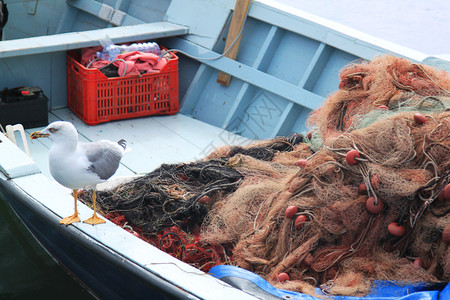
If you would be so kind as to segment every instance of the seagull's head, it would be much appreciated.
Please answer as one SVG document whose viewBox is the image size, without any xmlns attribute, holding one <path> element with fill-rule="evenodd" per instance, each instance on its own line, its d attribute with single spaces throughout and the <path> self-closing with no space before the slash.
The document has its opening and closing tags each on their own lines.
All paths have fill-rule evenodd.
<svg viewBox="0 0 450 300">
<path fill-rule="evenodd" d="M 48 125 L 46 128 L 41 131 L 36 131 L 30 134 L 30 139 L 35 139 L 39 138 L 48 137 L 51 141 L 55 142 L 60 141 L 65 141 L 71 138 L 75 137 L 77 140 L 77 132 L 75 128 L 72 123 L 64 121 L 57 121 Z"/>
</svg>

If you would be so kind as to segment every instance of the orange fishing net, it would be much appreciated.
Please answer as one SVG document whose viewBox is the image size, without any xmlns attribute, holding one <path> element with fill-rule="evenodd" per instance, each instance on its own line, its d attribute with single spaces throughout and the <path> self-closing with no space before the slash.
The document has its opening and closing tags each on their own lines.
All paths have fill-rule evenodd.
<svg viewBox="0 0 450 300">
<path fill-rule="evenodd" d="M 242 148 L 224 147 L 210 154 L 202 163 L 221 161 L 221 165 L 241 175 L 228 182 L 233 188 L 213 191 L 209 194 L 210 200 L 199 203 L 206 209 L 200 220 L 186 224 L 176 220 L 170 225 L 176 228 L 142 234 L 156 238 L 152 244 L 166 245 L 164 239 L 171 238 L 167 245 L 172 254 L 181 258 L 180 251 L 173 248 L 175 243 L 204 248 L 209 257 L 208 269 L 215 264 L 226 263 L 237 265 L 261 275 L 276 287 L 314 294 L 313 286 L 321 286 L 326 293 L 345 295 L 366 295 L 373 280 L 395 280 L 407 283 L 448 281 L 450 277 L 450 143 L 450 76 L 444 72 L 392 56 L 382 56 L 371 61 L 352 64 L 341 71 L 339 90 L 327 98 L 323 106 L 312 113 L 308 123 L 316 128 L 311 137 L 300 142 L 285 138 L 261 142 Z M 255 149 L 270 151 L 270 156 L 257 156 Z M 187 191 L 186 184 L 195 180 L 191 178 L 182 182 L 180 192 Z M 288 273 L 289 280 L 281 282 L 277 276 L 281 273 Z M 105 212 L 115 211 L 115 207 L 103 206 Z M 282 151 L 276 149 L 277 145 L 287 145 Z M 127 217 L 128 223 L 133 224 L 133 219 Z"/>
</svg>

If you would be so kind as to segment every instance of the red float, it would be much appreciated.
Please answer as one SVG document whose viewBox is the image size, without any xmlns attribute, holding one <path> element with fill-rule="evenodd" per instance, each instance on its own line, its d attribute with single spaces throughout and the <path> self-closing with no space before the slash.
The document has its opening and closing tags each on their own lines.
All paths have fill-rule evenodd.
<svg viewBox="0 0 450 300">
<path fill-rule="evenodd" d="M 401 237 L 405 234 L 406 230 L 404 226 L 399 224 L 395 222 L 388 224 L 388 232 L 393 235 L 397 237 Z"/>
<path fill-rule="evenodd" d="M 371 196 L 373 197 L 369 197 L 366 201 L 366 208 L 370 213 L 374 214 L 378 214 L 382 212 L 384 208 L 384 203 L 381 198 L 378 197 L 377 200 L 378 200 L 376 205 L 375 202 L 375 197 Z"/>
<path fill-rule="evenodd" d="M 360 156 L 359 152 L 357 150 L 353 149 L 354 150 L 350 150 L 346 155 L 346 160 L 348 164 L 353 165 L 357 164 L 358 161 L 357 160 Z"/>
<path fill-rule="evenodd" d="M 295 221 L 295 225 L 296 229 L 301 229 L 308 220 L 307 216 L 305 215 L 299 215 L 296 219 Z"/>
<path fill-rule="evenodd" d="M 278 279 L 281 283 L 285 283 L 284 282 L 289 280 L 289 275 L 287 273 L 283 272 L 281 273 L 279 273 L 278 275 Z"/>
<path fill-rule="evenodd" d="M 295 206 L 288 206 L 285 212 L 285 217 L 290 219 L 294 218 L 295 214 L 298 212 L 298 208 Z"/>
<path fill-rule="evenodd" d="M 417 260 L 416 258 L 413 262 L 414 267 L 419 268 L 423 267 L 422 266 L 422 261 L 419 257 Z"/>
<path fill-rule="evenodd" d="M 444 200 L 449 201 L 450 201 L 450 183 L 448 184 L 444 187 L 443 192 L 442 190 Z"/>
<path fill-rule="evenodd" d="M 422 125 L 426 123 L 427 121 L 427 117 L 420 113 L 415 113 L 414 115 L 414 119 L 417 124 Z"/>
<path fill-rule="evenodd" d="M 371 179 L 371 184 L 374 189 L 378 189 L 380 184 L 380 179 L 378 175 L 379 174 L 375 174 Z"/>
<path fill-rule="evenodd" d="M 296 162 L 297 166 L 302 167 L 300 168 L 304 168 L 307 164 L 309 162 L 305 159 L 301 159 Z"/>
<path fill-rule="evenodd" d="M 367 187 L 365 183 L 364 182 L 360 184 L 358 190 L 359 193 L 362 194 L 368 193 L 367 192 Z"/>
<path fill-rule="evenodd" d="M 206 195 L 202 197 L 197 201 L 200 203 L 205 204 L 209 204 L 210 200 L 210 197 Z"/>
</svg>

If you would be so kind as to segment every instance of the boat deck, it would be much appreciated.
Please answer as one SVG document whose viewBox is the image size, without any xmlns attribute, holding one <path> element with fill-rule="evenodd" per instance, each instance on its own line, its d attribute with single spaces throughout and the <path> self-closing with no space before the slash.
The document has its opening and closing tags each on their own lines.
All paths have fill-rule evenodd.
<svg viewBox="0 0 450 300">
<path fill-rule="evenodd" d="M 169 163 L 190 162 L 204 157 L 216 148 L 226 145 L 243 145 L 251 142 L 251 140 L 219 128 L 180 114 L 169 116 L 153 116 L 109 122 L 93 126 L 87 125 L 68 108 L 53 110 L 49 113 L 49 122 L 63 120 L 73 122 L 79 133 L 79 140 L 85 142 L 105 139 L 115 141 L 122 139 L 127 140 L 127 146 L 129 150 L 125 155 L 117 172 L 111 179 L 145 174 L 152 171 L 163 163 Z M 43 174 L 52 179 L 48 165 L 48 153 L 52 142 L 47 139 L 30 140 L 29 135 L 34 131 L 43 129 L 44 127 L 26 129 L 28 143 L 31 156 L 38 166 Z M 17 137 L 18 147 L 23 148 Z"/>
</svg>

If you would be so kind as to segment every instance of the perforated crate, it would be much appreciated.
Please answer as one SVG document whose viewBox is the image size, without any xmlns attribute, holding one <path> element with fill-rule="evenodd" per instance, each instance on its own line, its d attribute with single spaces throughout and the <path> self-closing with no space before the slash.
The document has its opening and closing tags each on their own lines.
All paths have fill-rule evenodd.
<svg viewBox="0 0 450 300">
<path fill-rule="evenodd" d="M 68 107 L 88 125 L 93 125 L 114 120 L 164 114 L 175 114 L 179 109 L 178 86 L 178 57 L 172 53 L 167 65 L 158 73 L 145 74 L 141 76 L 135 75 L 123 77 L 109 78 L 97 69 L 88 69 L 79 63 L 80 57 L 79 52 L 71 51 L 67 53 Z"/>
</svg>

